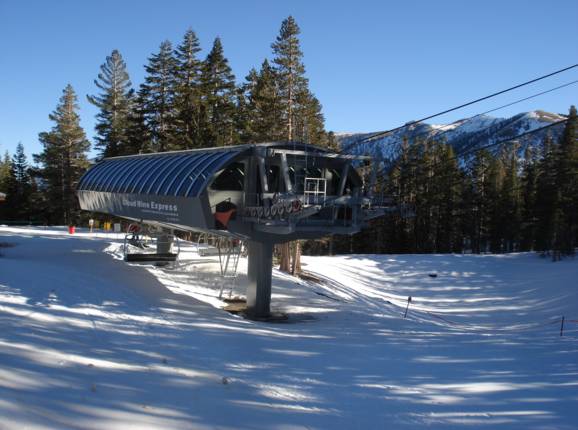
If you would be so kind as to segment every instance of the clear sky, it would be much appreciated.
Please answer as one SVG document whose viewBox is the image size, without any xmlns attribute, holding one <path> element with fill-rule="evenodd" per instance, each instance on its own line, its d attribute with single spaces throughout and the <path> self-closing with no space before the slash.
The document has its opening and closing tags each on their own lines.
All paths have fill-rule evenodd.
<svg viewBox="0 0 578 430">
<path fill-rule="evenodd" d="M 259 67 L 264 58 L 271 56 L 270 45 L 277 35 L 282 20 L 292 14 L 300 26 L 304 60 L 311 88 L 323 105 L 327 129 L 337 131 L 376 131 L 390 128 L 578 62 L 578 0 L 539 1 L 535 0 L 433 1 L 401 0 L 393 1 L 237 0 L 205 1 L 149 0 L 49 1 L 0 0 L 0 152 L 13 151 L 18 142 L 23 142 L 28 154 L 40 151 L 37 134 L 50 129 L 49 113 L 54 109 L 64 87 L 70 82 L 78 93 L 82 123 L 90 139 L 94 134 L 95 108 L 86 102 L 86 95 L 97 92 L 93 83 L 106 56 L 115 48 L 123 54 L 135 88 L 143 81 L 143 66 L 165 38 L 178 45 L 189 26 L 197 33 L 206 54 L 216 36 L 221 36 L 226 55 L 240 83 L 251 67 Z M 451 122 L 567 82 L 578 79 L 578 68 L 555 78 L 435 120 L 438 124 Z M 578 84 L 565 89 L 494 113 L 500 117 L 535 109 L 565 113 L 571 104 L 578 104 Z"/>
</svg>

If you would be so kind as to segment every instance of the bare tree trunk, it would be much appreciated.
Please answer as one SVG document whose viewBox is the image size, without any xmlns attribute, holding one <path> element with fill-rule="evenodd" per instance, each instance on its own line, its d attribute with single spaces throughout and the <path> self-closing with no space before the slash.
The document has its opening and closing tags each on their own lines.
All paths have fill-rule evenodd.
<svg viewBox="0 0 578 430">
<path fill-rule="evenodd" d="M 278 245 L 278 249 L 280 254 L 280 261 L 279 270 L 286 273 L 290 273 L 290 244 L 291 243 L 288 242 Z"/>
<path fill-rule="evenodd" d="M 301 258 L 300 260 L 301 254 L 301 242 L 297 239 L 295 242 L 294 240 L 293 257 L 291 270 L 291 274 L 294 275 L 299 274 L 301 271 Z"/>
<path fill-rule="evenodd" d="M 288 109 L 287 116 L 288 123 L 287 134 L 288 132 L 287 139 L 288 141 L 292 141 L 293 137 L 293 74 L 290 68 L 289 76 L 288 93 Z"/>
</svg>

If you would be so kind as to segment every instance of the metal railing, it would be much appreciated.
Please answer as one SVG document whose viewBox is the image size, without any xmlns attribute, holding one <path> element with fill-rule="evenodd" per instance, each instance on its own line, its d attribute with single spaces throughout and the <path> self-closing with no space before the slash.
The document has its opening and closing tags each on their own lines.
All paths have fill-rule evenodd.
<svg viewBox="0 0 578 430">
<path fill-rule="evenodd" d="M 325 203 L 327 190 L 327 179 L 323 178 L 309 177 L 305 177 L 304 184 L 304 205 L 322 205 Z"/>
</svg>

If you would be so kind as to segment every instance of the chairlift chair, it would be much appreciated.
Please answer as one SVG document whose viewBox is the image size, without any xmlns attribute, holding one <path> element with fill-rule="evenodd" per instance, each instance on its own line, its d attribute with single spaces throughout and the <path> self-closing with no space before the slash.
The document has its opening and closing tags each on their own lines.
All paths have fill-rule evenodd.
<svg viewBox="0 0 578 430">
<path fill-rule="evenodd" d="M 143 263 L 159 263 L 159 264 L 176 262 L 180 253 L 180 245 L 178 237 L 168 234 L 163 231 L 152 231 L 151 229 L 145 230 L 140 224 L 130 224 L 125 235 L 123 249 L 124 260 L 128 262 Z M 134 252 L 130 252 L 131 247 L 143 250 L 154 248 L 157 252 Z M 168 252 L 158 252 L 158 248 L 168 248 Z M 174 243 L 176 243 L 176 252 L 173 251 L 175 247 Z M 176 239 L 173 244 L 173 238 Z"/>
</svg>

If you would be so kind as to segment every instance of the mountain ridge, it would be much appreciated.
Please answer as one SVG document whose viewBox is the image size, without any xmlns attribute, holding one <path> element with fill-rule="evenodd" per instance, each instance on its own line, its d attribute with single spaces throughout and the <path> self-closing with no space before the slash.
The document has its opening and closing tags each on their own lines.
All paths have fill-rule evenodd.
<svg viewBox="0 0 578 430">
<path fill-rule="evenodd" d="M 565 119 L 565 116 L 541 110 L 526 111 L 507 118 L 490 116 L 484 114 L 458 120 L 448 124 L 431 124 L 425 123 L 411 124 L 401 129 L 368 142 L 355 144 L 362 139 L 370 136 L 376 133 L 358 133 L 336 132 L 335 136 L 340 146 L 345 152 L 355 154 L 367 154 L 379 159 L 388 160 L 396 158 L 405 137 L 413 144 L 417 139 L 440 139 L 451 145 L 458 154 L 465 151 L 470 152 L 520 135 L 552 124 Z M 520 139 L 518 149 L 520 157 L 528 147 L 540 148 L 546 135 L 550 134 L 553 138 L 558 138 L 563 129 L 563 123 L 548 129 L 539 131 Z M 497 145 L 491 149 L 495 152 L 500 151 L 504 145 Z"/>
</svg>

